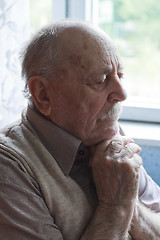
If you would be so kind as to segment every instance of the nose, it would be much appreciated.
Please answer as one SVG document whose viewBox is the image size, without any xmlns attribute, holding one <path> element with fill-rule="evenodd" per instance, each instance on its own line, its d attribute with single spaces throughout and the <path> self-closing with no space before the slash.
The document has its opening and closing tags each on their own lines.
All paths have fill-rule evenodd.
<svg viewBox="0 0 160 240">
<path fill-rule="evenodd" d="M 119 77 L 114 77 L 116 78 L 112 79 L 111 84 L 111 90 L 108 96 L 108 101 L 111 102 L 111 103 L 124 101 L 127 97 L 127 93 L 122 84 L 121 79 L 120 81 Z"/>
</svg>

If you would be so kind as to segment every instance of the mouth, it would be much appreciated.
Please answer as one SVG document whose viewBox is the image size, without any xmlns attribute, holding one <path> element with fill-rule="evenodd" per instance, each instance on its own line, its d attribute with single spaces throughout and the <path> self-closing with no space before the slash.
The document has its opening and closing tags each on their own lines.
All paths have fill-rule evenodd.
<svg viewBox="0 0 160 240">
<path fill-rule="evenodd" d="M 100 115 L 98 119 L 98 120 L 103 121 L 110 119 L 117 120 L 119 118 L 121 111 L 122 107 L 121 109 L 121 105 L 120 103 L 116 103 L 113 107 L 108 110 L 108 111 L 101 114 Z"/>
</svg>

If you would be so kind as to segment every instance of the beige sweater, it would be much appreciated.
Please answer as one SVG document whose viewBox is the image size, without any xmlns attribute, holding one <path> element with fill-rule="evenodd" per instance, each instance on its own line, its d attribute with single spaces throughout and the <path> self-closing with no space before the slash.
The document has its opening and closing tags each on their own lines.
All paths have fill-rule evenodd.
<svg viewBox="0 0 160 240">
<path fill-rule="evenodd" d="M 10 157 L 18 163 L 24 171 L 28 173 L 32 177 L 36 180 L 40 187 L 45 201 L 51 215 L 54 217 L 55 223 L 59 228 L 65 240 L 76 240 L 80 239 L 81 235 L 83 234 L 84 230 L 93 214 L 93 210 L 90 205 L 83 191 L 76 182 L 69 177 L 64 175 L 60 168 L 54 159 L 41 142 L 26 118 L 25 114 L 23 114 L 22 121 L 16 123 L 0 132 L 0 151 Z"/>
</svg>

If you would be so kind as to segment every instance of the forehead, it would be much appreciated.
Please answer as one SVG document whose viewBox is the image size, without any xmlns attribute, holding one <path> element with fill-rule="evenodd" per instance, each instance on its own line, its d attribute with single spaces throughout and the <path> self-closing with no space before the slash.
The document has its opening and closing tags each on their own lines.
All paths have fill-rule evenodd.
<svg viewBox="0 0 160 240">
<path fill-rule="evenodd" d="M 66 54 L 66 59 L 68 63 L 72 66 L 74 66 L 74 68 L 79 69 L 88 75 L 89 74 L 97 69 L 110 68 L 113 66 L 111 65 L 117 66 L 121 69 L 121 61 L 117 50 L 114 43 L 113 42 L 107 34 L 106 34 L 102 31 L 98 29 L 90 28 L 82 28 L 73 27 L 66 29 L 63 33 L 63 47 L 64 51 Z"/>
<path fill-rule="evenodd" d="M 114 49 L 111 50 L 113 51 L 108 51 L 104 52 L 104 57 L 103 61 L 105 66 L 108 68 L 113 68 L 113 67 L 119 70 L 123 69 L 124 67 L 122 61 L 118 52 L 116 48 Z"/>
<path fill-rule="evenodd" d="M 85 54 L 83 53 L 89 54 L 91 51 L 93 55 L 95 53 L 99 53 L 101 48 L 103 48 L 103 51 L 110 51 L 115 50 L 115 46 L 113 42 L 109 36 L 104 32 L 98 28 L 94 28 L 93 26 L 83 25 L 78 26 L 80 25 L 72 26 L 72 25 L 67 27 L 61 32 L 60 36 L 62 44 L 63 49 L 66 54 L 69 54 L 75 52 L 79 54 Z"/>
</svg>

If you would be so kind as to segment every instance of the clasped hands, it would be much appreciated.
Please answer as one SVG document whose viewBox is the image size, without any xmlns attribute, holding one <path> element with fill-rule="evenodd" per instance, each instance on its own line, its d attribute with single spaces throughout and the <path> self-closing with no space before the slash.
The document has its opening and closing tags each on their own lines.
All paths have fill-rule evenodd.
<svg viewBox="0 0 160 240">
<path fill-rule="evenodd" d="M 138 154 L 141 150 L 139 146 L 135 144 L 133 140 L 127 137 L 123 136 L 117 136 L 111 140 L 106 140 L 100 143 L 94 148 L 92 160 L 91 164 L 92 166 L 93 176 L 96 187 L 99 205 L 103 206 L 101 207 L 120 206 L 129 207 L 130 203 L 134 202 L 136 200 L 138 191 L 139 169 L 142 164 L 142 159 Z"/>
</svg>

